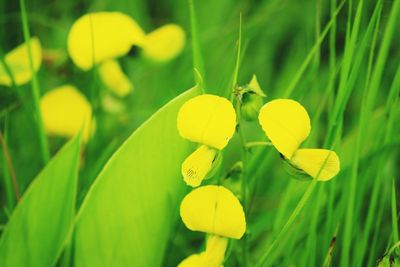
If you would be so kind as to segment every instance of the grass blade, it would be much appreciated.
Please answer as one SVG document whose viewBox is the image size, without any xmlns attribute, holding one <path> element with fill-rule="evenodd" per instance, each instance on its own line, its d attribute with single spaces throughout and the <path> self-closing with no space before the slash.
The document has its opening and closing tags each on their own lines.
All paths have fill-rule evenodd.
<svg viewBox="0 0 400 267">
<path fill-rule="evenodd" d="M 21 17 L 24 39 L 28 46 L 29 63 L 32 73 L 32 79 L 31 84 L 33 99 L 33 104 L 36 117 L 37 121 L 38 132 L 41 151 L 41 155 L 44 165 L 48 162 L 50 157 L 47 139 L 43 124 L 42 117 L 39 106 L 40 94 L 40 89 L 36 73 L 34 70 L 32 56 L 31 46 L 29 41 L 30 39 L 30 34 L 28 22 L 28 17 L 26 8 L 24 0 L 19 0 L 20 5 Z"/>
</svg>

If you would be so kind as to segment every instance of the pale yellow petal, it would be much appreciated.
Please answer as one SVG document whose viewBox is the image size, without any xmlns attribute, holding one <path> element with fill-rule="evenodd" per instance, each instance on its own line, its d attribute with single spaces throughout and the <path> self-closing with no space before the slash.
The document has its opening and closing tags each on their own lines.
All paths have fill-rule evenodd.
<svg viewBox="0 0 400 267">
<path fill-rule="evenodd" d="M 268 102 L 261 108 L 259 116 L 259 122 L 267 136 L 278 151 L 287 158 L 290 159 L 294 153 L 299 147 L 302 142 L 306 139 L 310 132 L 311 127 L 310 123 L 310 119 L 306 110 L 301 104 L 293 100 L 287 99 L 279 99 Z"/>
<path fill-rule="evenodd" d="M 28 82 L 32 79 L 32 71 L 30 65 L 28 47 L 28 43 L 23 43 L 5 55 L 4 59 L 11 72 L 15 82 L 17 86 L 22 85 Z M 33 67 L 34 71 L 37 72 L 41 66 L 42 58 L 42 51 L 40 41 L 36 36 L 30 39 L 29 43 L 31 51 Z M 12 84 L 12 79 L 8 74 L 4 65 L 0 63 L 0 85 L 11 86 Z"/>
<path fill-rule="evenodd" d="M 180 26 L 173 24 L 167 24 L 151 32 L 146 36 L 145 41 L 143 45 L 143 52 L 146 57 L 154 61 L 163 62 L 168 61 L 174 58 L 181 53 L 184 47 L 185 41 L 185 34 L 183 30 Z"/>
<path fill-rule="evenodd" d="M 225 147 L 235 132 L 236 122 L 236 114 L 231 102 L 224 98 L 214 95 L 207 94 L 195 97 L 186 102 L 181 108 L 178 114 L 177 125 L 179 132 L 182 137 L 194 142 L 201 143 L 220 150 Z"/>
<path fill-rule="evenodd" d="M 144 40 L 145 35 L 143 31 L 135 21 L 131 17 L 119 12 L 96 12 L 87 14 L 79 18 L 72 26 L 68 36 L 68 51 L 71 58 L 78 67 L 84 70 L 89 70 L 94 66 L 93 62 L 97 64 L 109 59 L 120 57 L 128 53 L 133 45 L 141 46 Z"/>
<path fill-rule="evenodd" d="M 222 265 L 224 261 L 225 256 L 225 252 L 227 248 L 228 243 L 228 239 L 224 237 L 221 237 L 216 235 L 212 235 L 208 237 L 206 244 L 206 250 L 203 256 L 208 265 L 206 266 L 218 267 Z"/>
<path fill-rule="evenodd" d="M 246 231 L 246 224 L 245 217 L 242 206 L 236 196 L 230 191 L 222 186 L 209 185 L 197 188 L 190 192 L 183 200 L 180 207 L 180 215 L 186 227 L 193 231 L 200 231 L 225 237 L 240 239 Z"/>
<path fill-rule="evenodd" d="M 321 181 L 326 181 L 331 179 L 339 173 L 340 169 L 340 162 L 339 158 L 335 152 L 330 150 L 322 149 L 300 149 L 296 151 L 291 160 L 291 163 L 298 168 L 302 170 L 314 178 Z"/>
<path fill-rule="evenodd" d="M 199 186 L 203 180 L 210 171 L 212 167 L 213 161 L 216 155 L 217 150 L 207 147 L 206 145 L 202 145 L 186 158 L 182 165 L 181 171 L 185 181 L 187 185 L 194 187 Z"/>
<path fill-rule="evenodd" d="M 94 123 L 91 123 L 92 110 L 90 105 L 85 96 L 81 93 L 72 85 L 65 85 L 54 89 L 45 94 L 41 99 L 40 106 L 43 121 L 46 132 L 50 135 L 54 135 L 66 137 L 71 137 L 78 133 L 83 126 L 83 140 L 86 141 L 89 139 Z"/>
<path fill-rule="evenodd" d="M 101 63 L 98 70 L 99 70 L 100 77 L 102 81 L 111 92 L 120 97 L 124 97 L 131 93 L 133 89 L 133 85 L 123 71 L 117 60 L 111 59 Z"/>
</svg>

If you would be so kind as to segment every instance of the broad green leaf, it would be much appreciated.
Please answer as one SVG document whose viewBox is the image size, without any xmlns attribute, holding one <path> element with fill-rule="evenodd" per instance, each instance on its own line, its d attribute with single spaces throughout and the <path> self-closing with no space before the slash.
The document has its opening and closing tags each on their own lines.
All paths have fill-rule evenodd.
<svg viewBox="0 0 400 267">
<path fill-rule="evenodd" d="M 178 110 L 184 102 L 198 94 L 199 89 L 192 89 L 175 99 L 162 108 L 129 137 L 128 139 L 112 157 L 90 189 L 78 215 L 75 236 L 75 266 L 87 266 L 160 266 L 171 229 L 177 218 L 178 207 L 186 187 L 180 172 L 182 162 L 194 145 L 180 137 L 177 130 L 176 121 Z"/>
<path fill-rule="evenodd" d="M 77 176 L 80 148 L 80 137 L 76 137 L 62 148 L 59 153 L 55 156 L 35 179 L 22 197 L 10 219 L 0 242 L 0 266 L 5 267 L 39 267 L 54 266 L 61 251 L 64 243 L 69 233 L 72 229 L 75 213 L 75 203 L 77 183 Z"/>
</svg>

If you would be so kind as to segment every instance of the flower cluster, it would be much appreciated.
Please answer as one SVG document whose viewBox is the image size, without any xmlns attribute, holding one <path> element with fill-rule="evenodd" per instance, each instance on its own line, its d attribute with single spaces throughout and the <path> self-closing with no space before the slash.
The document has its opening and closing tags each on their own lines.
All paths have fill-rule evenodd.
<svg viewBox="0 0 400 267">
<path fill-rule="evenodd" d="M 179 110 L 177 118 L 177 127 L 181 137 L 199 144 L 198 148 L 183 161 L 181 169 L 184 182 L 191 187 L 197 187 L 184 198 L 180 207 L 181 218 L 188 229 L 203 232 L 208 235 L 205 244 L 205 251 L 188 257 L 179 264 L 180 267 L 190 267 L 201 266 L 218 267 L 222 266 L 229 238 L 240 239 L 246 231 L 246 220 L 242 205 L 239 200 L 230 190 L 220 185 L 208 185 L 200 186 L 204 179 L 212 177 L 219 165 L 221 158 L 220 151 L 225 148 L 237 128 L 237 119 L 241 117 L 237 115 L 231 101 L 215 95 L 205 94 L 189 99 Z M 311 128 L 310 119 L 306 110 L 300 103 L 289 99 L 281 99 L 273 100 L 263 105 L 264 94 L 254 76 L 252 80 L 247 86 L 238 88 L 235 93 L 240 109 L 236 109 L 244 119 L 251 120 L 258 119 L 262 128 L 272 144 L 290 166 L 300 172 L 304 173 L 309 177 L 322 181 L 326 181 L 336 176 L 340 168 L 339 158 L 334 151 L 323 149 L 305 149 L 299 148 L 302 142 L 308 137 Z"/>
<path fill-rule="evenodd" d="M 179 267 L 202 266 L 218 267 L 222 265 L 229 238 L 240 239 L 246 231 L 246 221 L 242 205 L 236 196 L 229 190 L 222 186 L 208 185 L 199 187 L 190 192 L 183 200 L 180 207 L 181 218 L 188 229 L 208 234 L 205 251 L 198 254 L 191 255 L 180 263 Z M 194 187 L 198 187 L 215 166 L 221 150 L 226 147 L 235 131 L 236 121 L 236 114 L 231 102 L 224 98 L 206 93 L 189 100 L 180 109 L 177 120 L 177 127 L 181 136 L 193 142 L 199 143 L 199 147 L 190 155 L 186 159 L 182 165 L 182 174 L 187 185 Z"/>
</svg>

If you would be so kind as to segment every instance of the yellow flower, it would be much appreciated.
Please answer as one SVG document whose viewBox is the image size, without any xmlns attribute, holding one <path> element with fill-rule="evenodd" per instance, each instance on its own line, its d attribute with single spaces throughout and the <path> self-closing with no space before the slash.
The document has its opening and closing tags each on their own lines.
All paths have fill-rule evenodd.
<svg viewBox="0 0 400 267">
<path fill-rule="evenodd" d="M 85 15 L 79 18 L 71 27 L 68 37 L 68 52 L 74 64 L 83 70 L 89 70 L 98 65 L 101 79 L 109 89 L 117 95 L 121 97 L 125 96 L 132 91 L 133 85 L 122 71 L 116 60 L 114 60 L 125 55 L 134 47 L 140 48 L 144 56 L 154 61 L 163 62 L 170 60 L 177 56 L 183 49 L 185 41 L 185 34 L 181 27 L 172 23 L 161 27 L 146 35 L 137 22 L 127 15 L 119 12 L 93 12 Z"/>
<path fill-rule="evenodd" d="M 223 186 L 209 185 L 196 188 L 187 195 L 186 195 L 181 204 L 180 209 L 180 215 L 186 227 L 193 231 L 198 231 L 229 238 L 240 239 L 246 231 L 246 225 L 245 216 L 242 205 L 234 194 Z"/>
<path fill-rule="evenodd" d="M 133 45 L 141 45 L 146 35 L 136 22 L 131 17 L 119 12 L 97 12 L 87 14 L 79 18 L 72 26 L 69 33 L 67 46 L 69 54 L 73 62 L 80 68 L 84 70 L 89 70 L 95 65 L 103 62 L 107 60 L 117 58 L 126 55 L 130 50 Z"/>
<path fill-rule="evenodd" d="M 99 71 L 100 77 L 102 81 L 107 87 L 112 92 L 116 95 L 120 97 L 124 97 L 130 93 L 131 93 L 133 89 L 133 85 L 128 78 L 124 73 L 121 68 L 117 60 L 110 59 L 106 61 L 99 66 Z"/>
<path fill-rule="evenodd" d="M 269 102 L 262 107 L 259 116 L 259 121 L 265 133 L 275 147 L 291 164 L 307 173 L 312 177 L 322 181 L 326 181 L 336 176 L 340 169 L 340 162 L 338 156 L 334 151 L 323 149 L 298 149 L 302 142 L 308 137 L 311 128 L 310 119 L 307 112 L 301 104 L 293 100 L 287 99 L 278 99 Z"/>
<path fill-rule="evenodd" d="M 148 58 L 154 61 L 163 62 L 168 61 L 176 57 L 183 49 L 185 42 L 185 34 L 183 30 L 180 26 L 173 24 L 167 24 L 149 33 L 145 38 L 143 45 L 143 54 Z"/>
<path fill-rule="evenodd" d="M 181 262 L 178 267 L 221 267 L 224 260 L 224 257 L 228 242 L 228 239 L 214 235 L 212 235 L 207 239 L 206 246 L 206 251 L 198 254 L 194 254 L 188 257 Z"/>
<path fill-rule="evenodd" d="M 71 137 L 78 133 L 83 128 L 83 139 L 85 143 L 88 140 L 94 127 L 94 122 L 92 122 L 92 110 L 90 104 L 87 100 L 84 95 L 80 93 L 78 89 L 71 85 L 65 85 L 54 89 L 45 94 L 41 99 L 40 104 L 44 127 L 49 135 L 54 135 L 66 137 Z"/>
<path fill-rule="evenodd" d="M 244 234 L 246 230 L 246 223 L 243 208 L 234 194 L 223 186 L 210 185 L 197 188 L 189 193 L 183 200 L 180 207 L 180 215 L 185 225 L 191 230 L 204 232 L 209 234 L 206 244 L 206 250 L 199 254 L 195 254 L 190 256 L 181 262 L 178 266 L 181 267 L 198 267 L 196 266 L 218 267 L 222 266 L 223 261 L 228 242 L 228 238 L 240 239 Z"/>
<path fill-rule="evenodd" d="M 22 85 L 28 82 L 32 79 L 32 71 L 30 65 L 28 47 L 28 43 L 23 43 L 5 55 L 4 59 L 10 71 L 17 86 Z M 42 58 L 42 51 L 40 42 L 37 37 L 32 37 L 29 41 L 31 51 L 33 66 L 34 71 L 37 72 L 41 66 Z M 12 86 L 12 80 L 9 76 L 4 65 L 0 62 L 0 84 L 7 86 Z"/>
<path fill-rule="evenodd" d="M 222 97 L 207 94 L 195 97 L 186 102 L 181 108 L 178 114 L 177 121 L 177 127 L 179 132 L 182 137 L 191 141 L 202 144 L 196 151 L 185 160 L 182 166 L 182 174 L 186 183 L 191 186 L 198 186 L 211 169 L 214 160 L 217 154 L 218 150 L 222 150 L 228 143 L 234 133 L 236 124 L 236 114 L 231 102 Z"/>
</svg>

